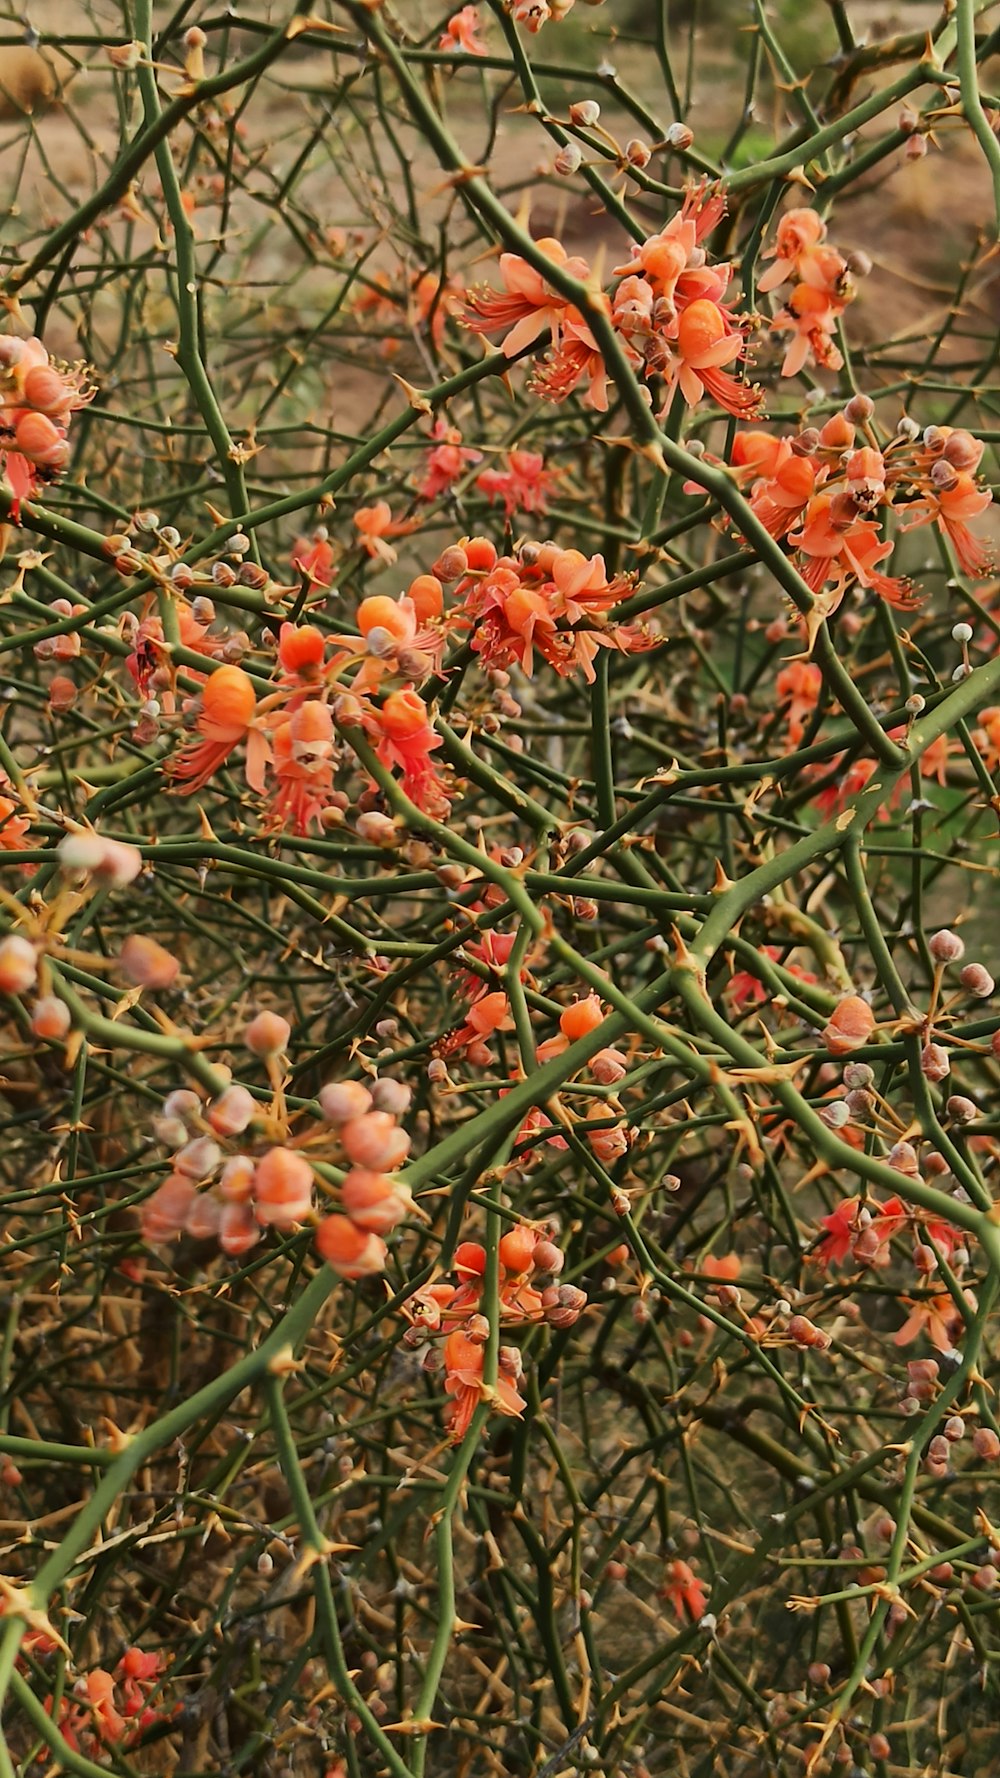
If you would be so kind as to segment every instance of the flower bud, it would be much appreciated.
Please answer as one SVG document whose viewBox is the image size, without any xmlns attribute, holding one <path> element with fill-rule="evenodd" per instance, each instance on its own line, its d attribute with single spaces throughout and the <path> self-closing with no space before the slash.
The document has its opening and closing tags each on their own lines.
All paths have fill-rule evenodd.
<svg viewBox="0 0 1000 1778">
<path fill-rule="evenodd" d="M 14 933 L 0 940 L 0 993 L 21 995 L 33 987 L 37 978 L 37 956 L 33 945 L 21 935 Z"/>
<path fill-rule="evenodd" d="M 201 1181 L 210 1177 L 217 1169 L 222 1159 L 221 1150 L 213 1138 L 206 1136 L 193 1138 L 175 1154 L 173 1165 L 177 1172 L 196 1181 Z"/>
<path fill-rule="evenodd" d="M 411 1089 L 402 1082 L 387 1075 L 374 1081 L 371 1090 L 371 1103 L 377 1111 L 385 1112 L 396 1118 L 402 1117 L 410 1107 L 412 1096 Z"/>
<path fill-rule="evenodd" d="M 916 1151 L 908 1141 L 899 1141 L 890 1148 L 887 1158 L 887 1164 L 896 1171 L 910 1177 L 917 1177 L 919 1173 L 918 1161 Z"/>
<path fill-rule="evenodd" d="M 865 1090 L 871 1088 L 874 1082 L 874 1072 L 869 1064 L 861 1062 L 853 1062 L 845 1065 L 843 1072 L 843 1083 L 849 1089 L 858 1089 Z"/>
<path fill-rule="evenodd" d="M 355 1165 L 381 1172 L 391 1173 L 405 1161 L 410 1148 L 410 1139 L 388 1112 L 371 1111 L 347 1120 L 340 1129 L 340 1138 L 347 1156 Z"/>
<path fill-rule="evenodd" d="M 932 956 L 937 962 L 948 963 L 960 961 L 966 951 L 964 941 L 955 933 L 948 929 L 943 929 L 933 934 L 929 941 L 929 949 Z"/>
<path fill-rule="evenodd" d="M 360 814 L 355 825 L 358 838 L 367 844 L 372 844 L 388 850 L 394 848 L 398 844 L 399 836 L 395 821 L 389 816 L 374 810 Z"/>
<path fill-rule="evenodd" d="M 461 545 L 452 545 L 445 549 L 433 565 L 431 571 L 437 579 L 447 584 L 459 579 L 468 571 L 469 563 L 465 550 Z"/>
<path fill-rule="evenodd" d="M 221 1172 L 218 1189 L 223 1199 L 236 1203 L 248 1203 L 252 1196 L 255 1170 L 255 1164 L 250 1156 L 243 1154 L 235 1154 L 226 1159 Z"/>
<path fill-rule="evenodd" d="M 623 1078 L 627 1071 L 627 1060 L 623 1052 L 614 1048 L 608 1048 L 598 1051 L 591 1059 L 589 1065 L 590 1072 L 596 1082 L 602 1085 L 614 1085 Z"/>
<path fill-rule="evenodd" d="M 550 1325 L 559 1328 L 572 1326 L 579 1318 L 587 1303 L 586 1293 L 571 1284 L 549 1286 L 541 1295 L 545 1321 Z"/>
<path fill-rule="evenodd" d="M 845 1054 L 868 1042 L 875 1025 L 874 1015 L 870 1006 L 858 996 L 852 995 L 842 1000 L 834 1010 L 828 1023 L 823 1029 L 822 1036 L 829 1051 L 834 1055 Z"/>
<path fill-rule="evenodd" d="M 577 172 L 583 160 L 582 150 L 577 142 L 571 141 L 562 146 L 554 157 L 553 165 L 556 173 L 562 176 L 570 176 Z"/>
<path fill-rule="evenodd" d="M 359 1082 L 353 1081 L 327 1082 L 320 1090 L 318 1098 L 323 1119 L 332 1124 L 342 1124 L 365 1115 L 372 1107 L 372 1094 Z"/>
<path fill-rule="evenodd" d="M 853 425 L 861 425 L 870 421 L 874 414 L 874 403 L 868 395 L 859 392 L 848 401 L 844 409 L 844 416 Z"/>
<path fill-rule="evenodd" d="M 967 1097 L 960 1095 L 953 1095 L 948 1098 L 946 1105 L 947 1114 L 952 1121 L 961 1124 L 969 1123 L 975 1120 L 979 1115 L 979 1110 L 974 1101 Z"/>
<path fill-rule="evenodd" d="M 142 869 L 142 857 L 137 847 L 103 838 L 92 830 L 82 830 L 66 836 L 59 844 L 58 855 L 62 869 L 72 875 L 90 875 L 104 887 L 117 888 L 126 886 L 133 881 Z"/>
<path fill-rule="evenodd" d="M 599 103 L 591 99 L 572 102 L 569 108 L 569 117 L 572 123 L 579 127 L 590 128 L 597 124 L 600 118 L 601 112 Z"/>
<path fill-rule="evenodd" d="M 684 152 L 690 148 L 694 141 L 694 132 L 689 126 L 680 122 L 675 122 L 669 126 L 665 133 L 664 141 L 667 147 L 677 152 Z"/>
<path fill-rule="evenodd" d="M 244 1133 L 257 1111 L 253 1097 L 245 1087 L 235 1083 L 228 1086 L 207 1112 L 207 1120 L 217 1134 L 227 1136 Z"/>
<path fill-rule="evenodd" d="M 257 1220 L 262 1224 L 269 1224 L 284 1232 L 308 1217 L 312 1206 L 313 1173 L 309 1163 L 304 1156 L 293 1150 L 279 1146 L 268 1151 L 257 1164 L 254 1175 L 253 1190 Z"/>
<path fill-rule="evenodd" d="M 534 1271 L 539 1275 L 558 1276 L 565 1264 L 565 1255 L 562 1250 L 550 1240 L 541 1239 L 536 1242 L 532 1257 Z"/>
<path fill-rule="evenodd" d="M 988 998 L 994 993 L 995 981 L 983 965 L 973 962 L 964 966 L 960 972 L 960 980 L 966 991 L 979 998 Z"/>
<path fill-rule="evenodd" d="M 366 1231 L 382 1235 L 388 1233 L 413 1210 L 414 1204 L 411 1192 L 406 1185 L 382 1172 L 354 1166 L 346 1175 L 341 1186 L 341 1207 L 356 1226 Z"/>
<path fill-rule="evenodd" d="M 52 995 L 42 997 L 36 1002 L 32 1012 L 31 1027 L 33 1034 L 38 1038 L 49 1041 L 58 1041 L 65 1037 L 70 1028 L 71 1016 L 68 1006 L 60 999 Z"/>
<path fill-rule="evenodd" d="M 925 1077 L 934 1082 L 941 1082 L 950 1072 L 950 1059 L 947 1051 L 941 1044 L 930 1042 L 923 1047 L 921 1054 L 921 1070 Z"/>
<path fill-rule="evenodd" d="M 119 955 L 119 965 L 127 980 L 136 986 L 159 990 L 170 988 L 181 970 L 179 960 L 156 941 L 142 934 L 130 934 L 123 943 Z"/>
<path fill-rule="evenodd" d="M 262 1010 L 246 1025 L 243 1035 L 244 1044 L 252 1053 L 262 1059 L 273 1058 L 286 1052 L 292 1030 L 289 1022 L 280 1015 L 269 1010 Z"/>
</svg>

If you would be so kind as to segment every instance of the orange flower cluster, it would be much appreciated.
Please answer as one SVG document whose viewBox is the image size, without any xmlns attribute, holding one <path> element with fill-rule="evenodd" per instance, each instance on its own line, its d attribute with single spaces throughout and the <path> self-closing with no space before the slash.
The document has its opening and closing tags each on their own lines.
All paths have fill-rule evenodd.
<svg viewBox="0 0 1000 1778">
<path fill-rule="evenodd" d="M 146 1699 L 159 1684 L 164 1664 L 160 1655 L 131 1646 L 113 1671 L 95 1668 L 79 1681 L 70 1695 L 63 1695 L 59 1703 L 58 1726 L 66 1745 L 74 1752 L 101 1758 L 110 1746 L 134 1744 L 141 1734 L 166 1713 L 149 1705 Z M 46 1699 L 46 1709 L 52 1714 L 54 1702 L 51 1696 Z"/>
<path fill-rule="evenodd" d="M 916 436 L 906 427 L 881 444 L 872 429 L 873 402 L 859 394 L 820 427 L 778 437 L 755 429 L 736 434 L 731 464 L 749 493 L 750 508 L 770 535 L 789 544 L 795 564 L 815 599 L 806 624 L 811 649 L 819 624 L 839 607 L 849 587 L 856 585 L 901 609 L 913 608 L 917 595 L 906 580 L 889 576 L 880 567 L 894 548 L 881 529 L 891 513 L 903 531 L 934 523 L 953 546 L 961 571 L 979 578 L 990 570 L 990 554 L 969 529 L 968 520 L 985 512 L 993 493 L 974 479 L 984 446 L 963 429 L 932 425 Z M 790 690 L 804 715 L 816 682 L 806 678 L 800 691 Z"/>
<path fill-rule="evenodd" d="M 724 300 L 734 271 L 731 263 L 710 265 L 703 242 L 725 212 L 724 196 L 701 188 L 688 194 L 681 209 L 660 233 L 633 247 L 629 261 L 614 270 L 621 281 L 610 296 L 593 288 L 593 276 L 586 260 L 569 256 L 557 238 L 539 239 L 536 247 L 560 272 L 586 286 L 618 335 L 626 358 L 638 375 L 662 382 L 664 411 L 677 387 L 692 408 L 707 395 L 732 414 L 746 418 L 760 411 L 761 391 L 737 380 L 727 368 L 743 358 L 749 319 L 735 319 Z M 535 370 L 532 387 L 547 399 L 560 403 L 585 383 L 584 402 L 602 413 L 608 407 L 608 371 L 595 337 L 583 313 L 519 254 L 505 253 L 499 258 L 503 290 L 480 288 L 466 291 L 465 325 L 481 334 L 503 333 L 502 350 L 513 358 L 548 332 L 552 347 L 544 363 Z"/>
<path fill-rule="evenodd" d="M 500 1345 L 496 1386 L 488 1389 L 483 1379 L 486 1346 L 490 1332 L 489 1320 L 480 1311 L 487 1261 L 486 1249 L 478 1242 L 464 1241 L 454 1251 L 455 1281 L 434 1282 L 414 1292 L 402 1307 L 408 1321 L 407 1344 L 419 1350 L 426 1368 L 436 1368 L 439 1358 L 431 1340 L 442 1334 L 446 1394 L 451 1398 L 448 1415 L 451 1442 L 459 1442 L 467 1432 L 480 1401 L 487 1400 L 499 1413 L 519 1417 L 526 1404 L 516 1388 L 524 1371 L 518 1348 Z M 521 1223 L 499 1239 L 500 1282 L 499 1307 L 502 1326 L 516 1326 L 544 1322 L 557 1328 L 573 1325 L 586 1305 L 586 1294 L 575 1286 L 556 1283 L 565 1263 L 564 1253 L 544 1234 Z"/>
<path fill-rule="evenodd" d="M 21 499 L 32 497 L 39 484 L 56 481 L 69 462 L 68 428 L 72 414 L 87 404 L 96 392 L 85 366 L 56 365 L 39 338 L 0 337 L 0 467 L 14 496 L 11 515 L 17 521 Z"/>
</svg>

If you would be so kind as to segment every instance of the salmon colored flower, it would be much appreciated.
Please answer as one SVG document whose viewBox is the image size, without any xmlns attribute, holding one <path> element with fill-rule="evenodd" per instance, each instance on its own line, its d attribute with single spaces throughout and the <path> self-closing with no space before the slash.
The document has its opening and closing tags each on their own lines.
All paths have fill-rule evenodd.
<svg viewBox="0 0 1000 1778">
<path fill-rule="evenodd" d="M 605 413 L 609 405 L 607 373 L 603 357 L 589 325 L 575 307 L 567 305 L 562 320 L 558 342 L 542 364 L 534 370 L 529 385 L 533 392 L 555 403 L 563 402 L 585 382 L 583 403 L 598 412 Z M 627 353 L 637 369 L 642 361 L 627 347 Z M 601 304 L 606 307 L 606 299 L 601 297 Z"/>
<path fill-rule="evenodd" d="M 804 283 L 795 287 L 784 307 L 777 312 L 771 324 L 772 332 L 791 332 L 794 336 L 787 348 L 780 373 L 787 378 L 796 375 L 808 364 L 813 363 L 827 370 L 836 371 L 843 367 L 843 357 L 833 337 L 840 311 L 837 305 L 821 290 Z"/>
<path fill-rule="evenodd" d="M 549 331 L 554 345 L 558 345 L 568 302 L 545 281 L 544 276 L 518 254 L 505 253 L 500 256 L 499 269 L 504 288 L 500 291 L 487 287 L 467 290 L 465 323 L 472 331 L 487 335 L 503 331 L 502 350 L 507 357 L 514 357 Z M 569 256 L 557 238 L 545 237 L 536 242 L 537 250 L 568 275 L 582 282 L 590 276 L 586 260 Z"/>
<path fill-rule="evenodd" d="M 440 349 L 448 319 L 461 314 L 464 296 L 463 285 L 455 278 L 443 280 L 437 272 L 428 270 L 419 275 L 411 287 L 409 305 L 411 325 L 416 329 L 429 328 L 431 339 L 435 347 Z M 479 49 L 468 53 L 487 54 L 487 50 L 485 44 Z"/>
<path fill-rule="evenodd" d="M 488 54 L 488 47 L 478 35 L 481 25 L 478 7 L 474 5 L 466 5 L 448 20 L 446 29 L 438 41 L 438 49 L 448 51 L 459 51 L 467 54 L 479 56 Z"/>
<path fill-rule="evenodd" d="M 502 500 L 506 517 L 512 517 L 519 512 L 534 514 L 546 511 L 548 497 L 561 471 L 546 468 L 542 453 L 513 448 L 507 455 L 508 468 L 504 471 L 492 468 L 481 471 L 476 478 L 476 487 L 492 502 Z"/>
<path fill-rule="evenodd" d="M 833 1212 L 820 1219 L 820 1226 L 826 1232 L 812 1249 L 809 1255 L 813 1262 L 823 1267 L 842 1264 L 853 1251 L 854 1243 L 862 1229 L 868 1225 L 858 1220 L 861 1209 L 872 1211 L 879 1207 L 876 1200 L 869 1198 L 866 1203 L 859 1197 L 851 1197 L 838 1204 Z"/>
<path fill-rule="evenodd" d="M 335 742 L 331 712 L 328 706 L 314 699 L 302 703 L 274 730 L 272 739 L 275 786 L 271 798 L 271 813 L 276 825 L 301 835 L 307 833 L 312 822 L 320 819 L 332 796 Z"/>
<path fill-rule="evenodd" d="M 836 610 L 852 581 L 873 592 L 898 609 L 912 609 L 918 599 L 908 581 L 883 574 L 877 565 L 892 553 L 892 543 L 881 538 L 877 525 L 873 521 L 857 517 L 853 501 L 848 495 L 819 492 L 809 501 L 801 528 L 788 535 L 798 554 L 801 576 L 814 594 L 815 603 L 805 622 L 811 650 L 819 624 Z M 832 581 L 832 591 L 822 591 Z"/>
<path fill-rule="evenodd" d="M 908 520 L 899 527 L 904 531 L 928 524 L 936 524 L 953 546 L 961 572 L 972 578 L 984 578 L 993 571 L 994 558 L 992 550 L 971 532 L 967 520 L 981 516 L 993 499 L 991 488 L 978 487 L 972 474 L 953 470 L 944 463 L 945 475 L 937 486 L 929 486 L 906 510 Z"/>
<path fill-rule="evenodd" d="M 16 802 L 0 793 L 0 849 L 11 851 L 27 849 L 29 842 L 27 836 L 30 826 L 30 817 L 18 813 Z"/>
<path fill-rule="evenodd" d="M 789 209 L 778 221 L 775 245 L 763 249 L 762 257 L 774 259 L 774 263 L 757 281 L 758 291 L 768 292 L 787 282 L 805 282 L 823 290 L 835 285 L 846 271 L 846 264 L 841 255 L 827 244 L 827 225 L 815 210 L 807 207 Z"/>
<path fill-rule="evenodd" d="M 760 412 L 763 396 L 757 387 L 738 382 L 723 367 L 734 362 L 744 354 L 743 336 L 734 330 L 717 302 L 702 298 L 693 302 L 682 311 L 677 324 L 676 348 L 679 362 L 675 377 L 687 403 L 694 408 L 706 393 L 730 414 L 746 419 Z"/>
<path fill-rule="evenodd" d="M 469 466 L 482 460 L 482 453 L 464 446 L 461 432 L 440 419 L 435 424 L 432 435 L 438 442 L 427 452 L 423 477 L 416 489 L 420 498 L 429 501 L 439 498 L 441 494 L 448 492 Z"/>
<path fill-rule="evenodd" d="M 307 578 L 311 586 L 317 585 L 329 588 L 334 582 L 334 551 L 325 527 L 319 527 L 311 539 L 299 539 L 293 547 L 291 562 L 292 567 Z"/>
<path fill-rule="evenodd" d="M 360 536 L 360 545 L 366 554 L 388 565 L 394 564 L 398 553 L 386 540 L 391 537 L 404 535 L 416 528 L 419 520 L 393 520 L 390 506 L 385 500 L 378 500 L 373 505 L 360 507 L 355 511 L 353 523 Z"/>
<path fill-rule="evenodd" d="M 227 665 L 217 668 L 207 679 L 202 691 L 196 721 L 202 741 L 187 745 L 167 766 L 168 775 L 175 780 L 178 794 L 189 795 L 202 788 L 242 741 L 247 743 L 246 777 L 250 787 L 259 792 L 264 790 L 264 771 L 268 756 L 267 742 L 261 730 L 255 727 L 256 697 L 250 677 L 239 667 Z"/>
<path fill-rule="evenodd" d="M 509 1002 L 505 993 L 497 990 L 479 996 L 468 1009 L 463 1024 L 440 1041 L 436 1047 L 436 1054 L 447 1055 L 464 1048 L 469 1062 L 477 1066 L 488 1066 L 495 1058 L 485 1040 L 496 1031 L 508 1029 L 511 1023 Z"/>
<path fill-rule="evenodd" d="M 435 774 L 430 761 L 430 754 L 441 746 L 441 737 L 434 733 L 423 698 L 411 688 L 390 693 L 376 714 L 375 721 L 382 738 L 378 748 L 379 757 L 385 765 L 401 767 L 403 775 L 403 789 L 412 802 L 427 813 L 438 815 L 446 813 L 450 805 L 443 781 Z"/>
<path fill-rule="evenodd" d="M 817 487 L 817 469 L 810 458 L 792 454 L 788 441 L 780 441 L 778 459 L 771 473 L 756 482 L 750 500 L 752 511 L 771 536 L 780 539 L 798 524 Z"/>
<path fill-rule="evenodd" d="M 946 1292 L 919 1300 L 903 1297 L 903 1301 L 908 1305 L 910 1312 L 902 1325 L 893 1335 L 894 1345 L 903 1346 L 925 1335 L 937 1351 L 948 1352 L 954 1348 L 955 1340 L 963 1324 L 963 1318 L 951 1295 Z"/>
<path fill-rule="evenodd" d="M 667 1601 L 682 1624 L 700 1622 L 706 1611 L 706 1594 L 704 1586 L 687 1562 L 678 1559 L 667 1563 L 664 1583 L 661 1587 L 659 1596 Z"/>
<path fill-rule="evenodd" d="M 466 1328 L 460 1328 L 449 1334 L 444 1344 L 445 1390 L 452 1399 L 448 1410 L 449 1436 L 452 1443 L 459 1443 L 468 1431 L 477 1408 L 482 1400 L 488 1400 L 497 1411 L 506 1416 L 520 1417 L 527 1404 L 503 1369 L 499 1370 L 495 1386 L 488 1392 L 483 1383 L 485 1345 L 483 1341 L 470 1335 Z"/>
</svg>

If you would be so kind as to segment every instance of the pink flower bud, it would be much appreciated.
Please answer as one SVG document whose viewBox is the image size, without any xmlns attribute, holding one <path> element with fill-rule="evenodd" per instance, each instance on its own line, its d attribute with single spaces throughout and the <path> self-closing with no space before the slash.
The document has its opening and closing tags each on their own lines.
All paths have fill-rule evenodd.
<svg viewBox="0 0 1000 1778">
<path fill-rule="evenodd" d="M 132 882 L 142 869 L 142 856 L 136 847 L 103 838 L 92 831 L 83 831 L 67 835 L 59 844 L 58 854 L 61 867 L 71 875 L 90 875 L 104 887 L 121 888 Z"/>
<path fill-rule="evenodd" d="M 925 1045 L 921 1053 L 921 1070 L 925 1077 L 934 1082 L 941 1082 L 950 1072 L 950 1060 L 947 1050 L 938 1043 L 930 1042 Z"/>
<path fill-rule="evenodd" d="M 964 956 L 965 944 L 959 935 L 948 929 L 942 929 L 934 934 L 929 941 L 929 950 L 935 960 L 944 963 L 958 962 Z"/>
<path fill-rule="evenodd" d="M 993 994 L 995 987 L 994 979 L 983 965 L 973 962 L 965 965 L 960 972 L 960 980 L 966 991 L 979 998 L 988 998 Z"/>
<path fill-rule="evenodd" d="M 358 1228 L 346 1215 L 333 1215 L 323 1219 L 316 1227 L 315 1242 L 321 1257 L 344 1279 L 355 1280 L 384 1270 L 387 1257 L 386 1243 L 377 1235 Z"/>
<path fill-rule="evenodd" d="M 981 1427 L 974 1432 L 972 1439 L 972 1446 L 977 1456 L 984 1461 L 993 1462 L 1000 1456 L 1000 1438 L 991 1428 Z"/>
<path fill-rule="evenodd" d="M 871 1007 L 858 996 L 852 995 L 844 998 L 836 1007 L 822 1033 L 823 1039 L 829 1051 L 836 1055 L 845 1054 L 866 1043 L 874 1030 L 875 1020 Z"/>
<path fill-rule="evenodd" d="M 349 1080 L 341 1082 L 329 1082 L 320 1089 L 318 1099 L 323 1118 L 329 1123 L 337 1125 L 362 1116 L 371 1109 L 373 1101 L 370 1092 L 359 1082 Z"/>
<path fill-rule="evenodd" d="M 373 1083 L 371 1090 L 371 1103 L 376 1110 L 387 1113 L 396 1118 L 402 1117 L 410 1107 L 412 1096 L 411 1089 L 402 1082 L 388 1076 L 377 1078 Z"/>
<path fill-rule="evenodd" d="M 178 959 L 152 938 L 139 934 L 130 934 L 123 943 L 119 955 L 119 964 L 126 979 L 135 985 L 155 990 L 169 988 L 177 978 L 181 967 Z"/>
<path fill-rule="evenodd" d="M 979 1108 L 970 1098 L 960 1095 L 953 1095 L 948 1098 L 946 1105 L 946 1110 L 950 1119 L 957 1123 L 963 1124 L 973 1122 L 979 1115 Z"/>
<path fill-rule="evenodd" d="M 174 1158 L 173 1166 L 177 1172 L 198 1181 L 207 1180 L 216 1170 L 222 1161 L 222 1154 L 218 1144 L 211 1137 L 201 1136 L 193 1139 L 178 1151 Z"/>
<path fill-rule="evenodd" d="M 261 1238 L 261 1232 L 248 1202 L 227 1201 L 221 1207 L 218 1231 L 219 1247 L 229 1258 L 239 1258 L 251 1250 Z"/>
<path fill-rule="evenodd" d="M 196 1188 L 192 1178 L 182 1174 L 170 1174 L 141 1208 L 141 1236 L 150 1245 L 164 1244 L 178 1237 L 184 1228 L 189 1210 L 196 1195 Z"/>
<path fill-rule="evenodd" d="M 408 1187 L 383 1173 L 355 1166 L 346 1175 L 341 1186 L 341 1202 L 343 1210 L 358 1228 L 380 1235 L 388 1233 L 413 1210 L 413 1199 Z"/>
<path fill-rule="evenodd" d="M 54 996 L 44 996 L 36 1002 L 32 1012 L 31 1027 L 33 1034 L 43 1040 L 58 1041 L 65 1037 L 70 1028 L 71 1020 L 70 1010 L 63 1001 Z"/>
<path fill-rule="evenodd" d="M 546 1322 L 552 1326 L 560 1328 L 572 1326 L 579 1318 L 587 1303 L 585 1292 L 571 1284 L 549 1286 L 542 1294 L 542 1303 Z"/>
<path fill-rule="evenodd" d="M 409 1151 L 410 1139 L 388 1112 L 372 1111 L 347 1121 L 340 1130 L 341 1141 L 348 1158 L 356 1165 L 379 1172 L 392 1172 L 404 1162 Z"/>
<path fill-rule="evenodd" d="M 243 1038 L 246 1047 L 259 1058 L 273 1058 L 286 1052 L 292 1030 L 289 1022 L 280 1015 L 265 1009 L 257 1014 L 245 1027 Z"/>
<path fill-rule="evenodd" d="M 222 1197 L 229 1202 L 238 1203 L 248 1202 L 252 1196 L 255 1170 L 255 1163 L 250 1156 L 243 1154 L 236 1154 L 229 1157 L 224 1163 L 220 1177 L 218 1189 Z"/>
<path fill-rule="evenodd" d="M 627 1060 L 623 1052 L 615 1048 L 608 1048 L 598 1051 L 591 1059 L 589 1065 L 590 1072 L 595 1080 L 601 1085 L 614 1085 L 623 1078 L 627 1071 Z"/>
<path fill-rule="evenodd" d="M 392 817 L 376 811 L 371 811 L 360 814 L 356 823 L 357 836 L 365 843 L 378 846 L 387 850 L 395 847 L 399 839 L 399 833 Z"/>
<path fill-rule="evenodd" d="M 33 946 L 25 937 L 15 933 L 0 940 L 0 993 L 21 995 L 33 987 L 37 978 L 37 956 Z"/>
<path fill-rule="evenodd" d="M 224 1204 L 212 1191 L 197 1193 L 193 1199 L 185 1219 L 184 1232 L 195 1240 L 204 1240 L 213 1239 L 218 1235 Z"/>
<path fill-rule="evenodd" d="M 256 1111 L 255 1101 L 247 1089 L 238 1084 L 228 1086 L 207 1112 L 207 1120 L 217 1134 L 225 1136 L 240 1134 L 247 1129 Z"/>
<path fill-rule="evenodd" d="M 280 1145 L 268 1151 L 257 1164 L 253 1184 L 257 1221 L 285 1231 L 306 1219 L 311 1211 L 313 1178 L 312 1169 L 304 1156 Z"/>
</svg>

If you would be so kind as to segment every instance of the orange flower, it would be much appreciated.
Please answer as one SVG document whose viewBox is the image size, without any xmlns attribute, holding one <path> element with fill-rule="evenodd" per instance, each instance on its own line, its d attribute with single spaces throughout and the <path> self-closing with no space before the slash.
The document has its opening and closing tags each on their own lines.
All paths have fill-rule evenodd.
<svg viewBox="0 0 1000 1778">
<path fill-rule="evenodd" d="M 390 505 L 382 499 L 370 506 L 357 508 L 353 522 L 360 535 L 360 546 L 369 556 L 391 566 L 397 558 L 397 552 L 385 539 L 406 534 L 414 529 L 419 522 L 413 519 L 393 521 Z"/>
<path fill-rule="evenodd" d="M 377 714 L 376 721 L 382 737 L 377 753 L 384 764 L 401 767 L 403 774 L 403 789 L 416 806 L 433 815 L 445 814 L 450 806 L 443 783 L 435 773 L 430 762 L 430 754 L 441 746 L 441 737 L 435 734 L 423 699 L 412 688 L 389 693 Z"/>
<path fill-rule="evenodd" d="M 506 330 L 501 349 L 507 357 L 513 357 L 550 330 L 554 345 L 558 344 L 567 307 L 566 299 L 548 285 L 543 275 L 518 254 L 505 253 L 500 256 L 499 268 L 504 288 L 500 291 L 487 287 L 466 291 L 465 325 L 471 330 L 486 335 Z M 586 260 L 569 256 L 558 239 L 547 237 L 536 242 L 537 249 L 567 274 L 582 282 L 590 275 Z"/>
<path fill-rule="evenodd" d="M 908 1317 L 892 1337 L 897 1347 L 907 1344 L 925 1334 L 937 1351 L 947 1352 L 953 1349 L 955 1337 L 963 1324 L 961 1314 L 949 1293 L 943 1293 L 918 1301 L 908 1298 L 902 1299 L 911 1308 Z"/>
<path fill-rule="evenodd" d="M 476 5 L 466 5 L 448 20 L 446 30 L 438 40 L 438 49 L 456 51 L 479 56 L 487 54 L 489 50 L 477 34 L 481 27 L 478 9 Z"/>
<path fill-rule="evenodd" d="M 677 326 L 677 351 L 681 362 L 675 376 L 687 403 L 694 408 L 706 393 L 728 412 L 739 418 L 749 418 L 759 412 L 763 397 L 757 387 L 738 382 L 721 367 L 740 359 L 744 349 L 743 336 L 734 329 L 723 311 L 716 302 L 704 298 L 692 302 L 680 315 Z"/>
<path fill-rule="evenodd" d="M 703 1584 L 696 1576 L 688 1563 L 678 1559 L 667 1564 L 665 1579 L 660 1591 L 660 1597 L 668 1601 L 681 1623 L 691 1622 L 698 1623 L 705 1616 L 706 1594 Z"/>
<path fill-rule="evenodd" d="M 240 742 L 247 741 L 246 777 L 252 788 L 261 793 L 264 787 L 264 770 L 268 754 L 267 743 L 262 733 L 253 726 L 256 708 L 256 697 L 250 677 L 239 667 L 227 665 L 216 669 L 208 678 L 203 688 L 197 718 L 197 727 L 203 738 L 201 742 L 189 745 L 165 768 L 173 779 L 186 781 L 176 789 L 178 794 L 187 795 L 201 789 L 224 763 Z"/>
</svg>

